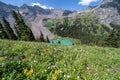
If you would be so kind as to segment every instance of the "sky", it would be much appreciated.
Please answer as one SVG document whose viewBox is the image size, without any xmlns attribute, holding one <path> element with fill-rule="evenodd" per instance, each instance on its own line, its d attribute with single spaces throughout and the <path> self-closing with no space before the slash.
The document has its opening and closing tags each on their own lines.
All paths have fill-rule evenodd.
<svg viewBox="0 0 120 80">
<path fill-rule="evenodd" d="M 19 6 L 19 7 L 23 5 L 24 4 L 26 4 L 30 6 L 35 6 L 36 5 L 41 7 L 45 9 L 57 9 L 72 10 L 79 10 L 87 8 L 89 6 L 94 6 L 98 5 L 103 1 L 101 0 L 0 0 L 1 1 L 5 3 L 17 6 Z"/>
</svg>

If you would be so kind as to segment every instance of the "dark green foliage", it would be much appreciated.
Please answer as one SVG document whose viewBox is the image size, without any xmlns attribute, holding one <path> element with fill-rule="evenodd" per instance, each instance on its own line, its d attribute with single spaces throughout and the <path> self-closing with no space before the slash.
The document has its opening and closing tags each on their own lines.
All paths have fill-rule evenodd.
<svg viewBox="0 0 120 80">
<path fill-rule="evenodd" d="M 45 42 L 44 36 L 41 30 L 40 32 L 40 42 Z"/>
<path fill-rule="evenodd" d="M 19 12 L 19 10 L 17 14 L 14 10 L 12 13 L 12 14 L 15 20 L 15 27 L 17 35 L 19 40 L 31 41 L 35 40 L 34 36 L 31 30 L 25 23 L 23 18 Z"/>
<path fill-rule="evenodd" d="M 53 25 L 54 24 L 50 21 L 43 21 L 44 25 L 45 26 L 49 28 L 51 28 Z"/>
<path fill-rule="evenodd" d="M 120 26 L 119 25 L 115 25 L 111 24 L 111 25 L 113 28 L 113 29 L 109 35 L 106 39 L 106 45 L 111 47 L 118 48 L 120 47 Z"/>
<path fill-rule="evenodd" d="M 10 26 L 9 22 L 3 17 L 2 19 L 5 32 L 7 34 L 8 38 L 12 40 L 16 40 L 17 38 L 12 29 Z"/>
<path fill-rule="evenodd" d="M 4 30 L 4 29 L 1 23 L 0 24 L 0 37 L 1 39 L 8 38 L 8 37 L 5 31 Z"/>
<path fill-rule="evenodd" d="M 27 62 L 13 59 L 6 58 L 6 59 L 3 64 L 3 61 L 0 65 L 0 80 L 4 79 L 3 78 L 3 76 L 5 80 L 10 80 L 8 79 L 15 80 L 22 80 L 26 78 L 26 77 L 23 72 L 23 69 L 26 68 L 30 68 L 29 64 Z M 10 78 L 7 77 L 10 76 Z M 16 74 L 17 74 L 17 75 L 16 76 Z"/>
<path fill-rule="evenodd" d="M 19 26 L 19 18 L 16 12 L 14 11 L 13 10 L 12 15 L 15 20 L 15 25 L 14 25 L 17 35 L 18 39 L 20 39 L 20 38 L 21 34 L 20 36 L 21 32 L 20 27 L 17 27 L 18 24 Z"/>
<path fill-rule="evenodd" d="M 83 16 L 78 16 L 74 19 L 70 18 L 67 17 L 62 20 L 62 22 L 57 22 L 55 32 L 56 34 L 64 37 L 70 37 L 78 39 L 82 42 L 80 43 L 87 44 L 97 44 L 103 42 L 104 39 L 101 38 L 105 38 L 102 36 L 106 36 L 108 33 L 110 29 L 104 25 L 100 24 L 99 25 L 98 18 L 96 16 L 88 15 L 81 15 Z"/>
<path fill-rule="evenodd" d="M 47 40 L 46 40 L 49 44 L 50 42 L 49 37 L 47 35 Z"/>
</svg>

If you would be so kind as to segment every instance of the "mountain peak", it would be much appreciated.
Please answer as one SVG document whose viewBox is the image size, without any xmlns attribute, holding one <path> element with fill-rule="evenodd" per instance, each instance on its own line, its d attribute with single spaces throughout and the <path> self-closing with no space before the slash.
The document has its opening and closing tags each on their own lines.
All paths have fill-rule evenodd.
<svg viewBox="0 0 120 80">
<path fill-rule="evenodd" d="M 32 7 L 27 5 L 28 4 L 24 4 L 19 8 L 23 8 Z"/>
<path fill-rule="evenodd" d="M 21 5 L 25 7 L 29 5 L 26 4 Z"/>
</svg>

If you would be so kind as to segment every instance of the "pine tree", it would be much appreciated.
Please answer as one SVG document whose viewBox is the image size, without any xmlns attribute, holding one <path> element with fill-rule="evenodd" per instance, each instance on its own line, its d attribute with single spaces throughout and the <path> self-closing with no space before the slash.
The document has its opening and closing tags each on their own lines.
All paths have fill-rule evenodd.
<svg viewBox="0 0 120 80">
<path fill-rule="evenodd" d="M 13 10 L 12 15 L 15 20 L 15 22 L 14 27 L 17 34 L 18 40 L 20 40 L 21 35 L 21 31 L 19 26 L 18 28 L 17 25 L 19 25 L 19 21 L 20 23 L 19 18 L 16 12 L 14 11 Z"/>
<path fill-rule="evenodd" d="M 15 26 L 16 32 L 18 36 L 19 41 L 20 40 L 31 41 L 35 40 L 34 36 L 31 30 L 25 23 L 23 18 L 19 12 L 19 10 L 17 14 L 14 10 L 12 13 L 12 14 L 15 20 Z"/>
<path fill-rule="evenodd" d="M 41 30 L 40 33 L 40 40 L 41 42 L 45 42 L 43 33 L 42 32 Z"/>
<path fill-rule="evenodd" d="M 50 43 L 49 37 L 47 35 L 47 42 Z"/>
<path fill-rule="evenodd" d="M 8 38 L 7 34 L 5 32 L 3 27 L 1 23 L 0 24 L 0 37 L 1 39 Z"/>
<path fill-rule="evenodd" d="M 113 29 L 112 31 L 106 39 L 106 45 L 111 46 L 109 47 L 119 48 L 120 46 L 120 34 L 119 30 Z"/>
<path fill-rule="evenodd" d="M 10 26 L 9 22 L 5 19 L 5 17 L 2 18 L 3 24 L 3 26 L 6 33 L 9 39 L 14 40 L 18 39 L 17 38 L 12 29 Z"/>
</svg>

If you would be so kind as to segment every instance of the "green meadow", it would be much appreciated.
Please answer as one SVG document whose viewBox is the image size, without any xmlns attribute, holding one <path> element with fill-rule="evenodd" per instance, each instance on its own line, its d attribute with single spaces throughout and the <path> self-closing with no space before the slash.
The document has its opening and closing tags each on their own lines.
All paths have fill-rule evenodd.
<svg viewBox="0 0 120 80">
<path fill-rule="evenodd" d="M 15 41 L 4 40 L 0 40 L 0 80 L 120 80 L 120 49 L 118 48 L 100 47 L 96 46 L 78 45 L 66 46 L 68 45 L 52 44 L 35 42 Z"/>
</svg>

